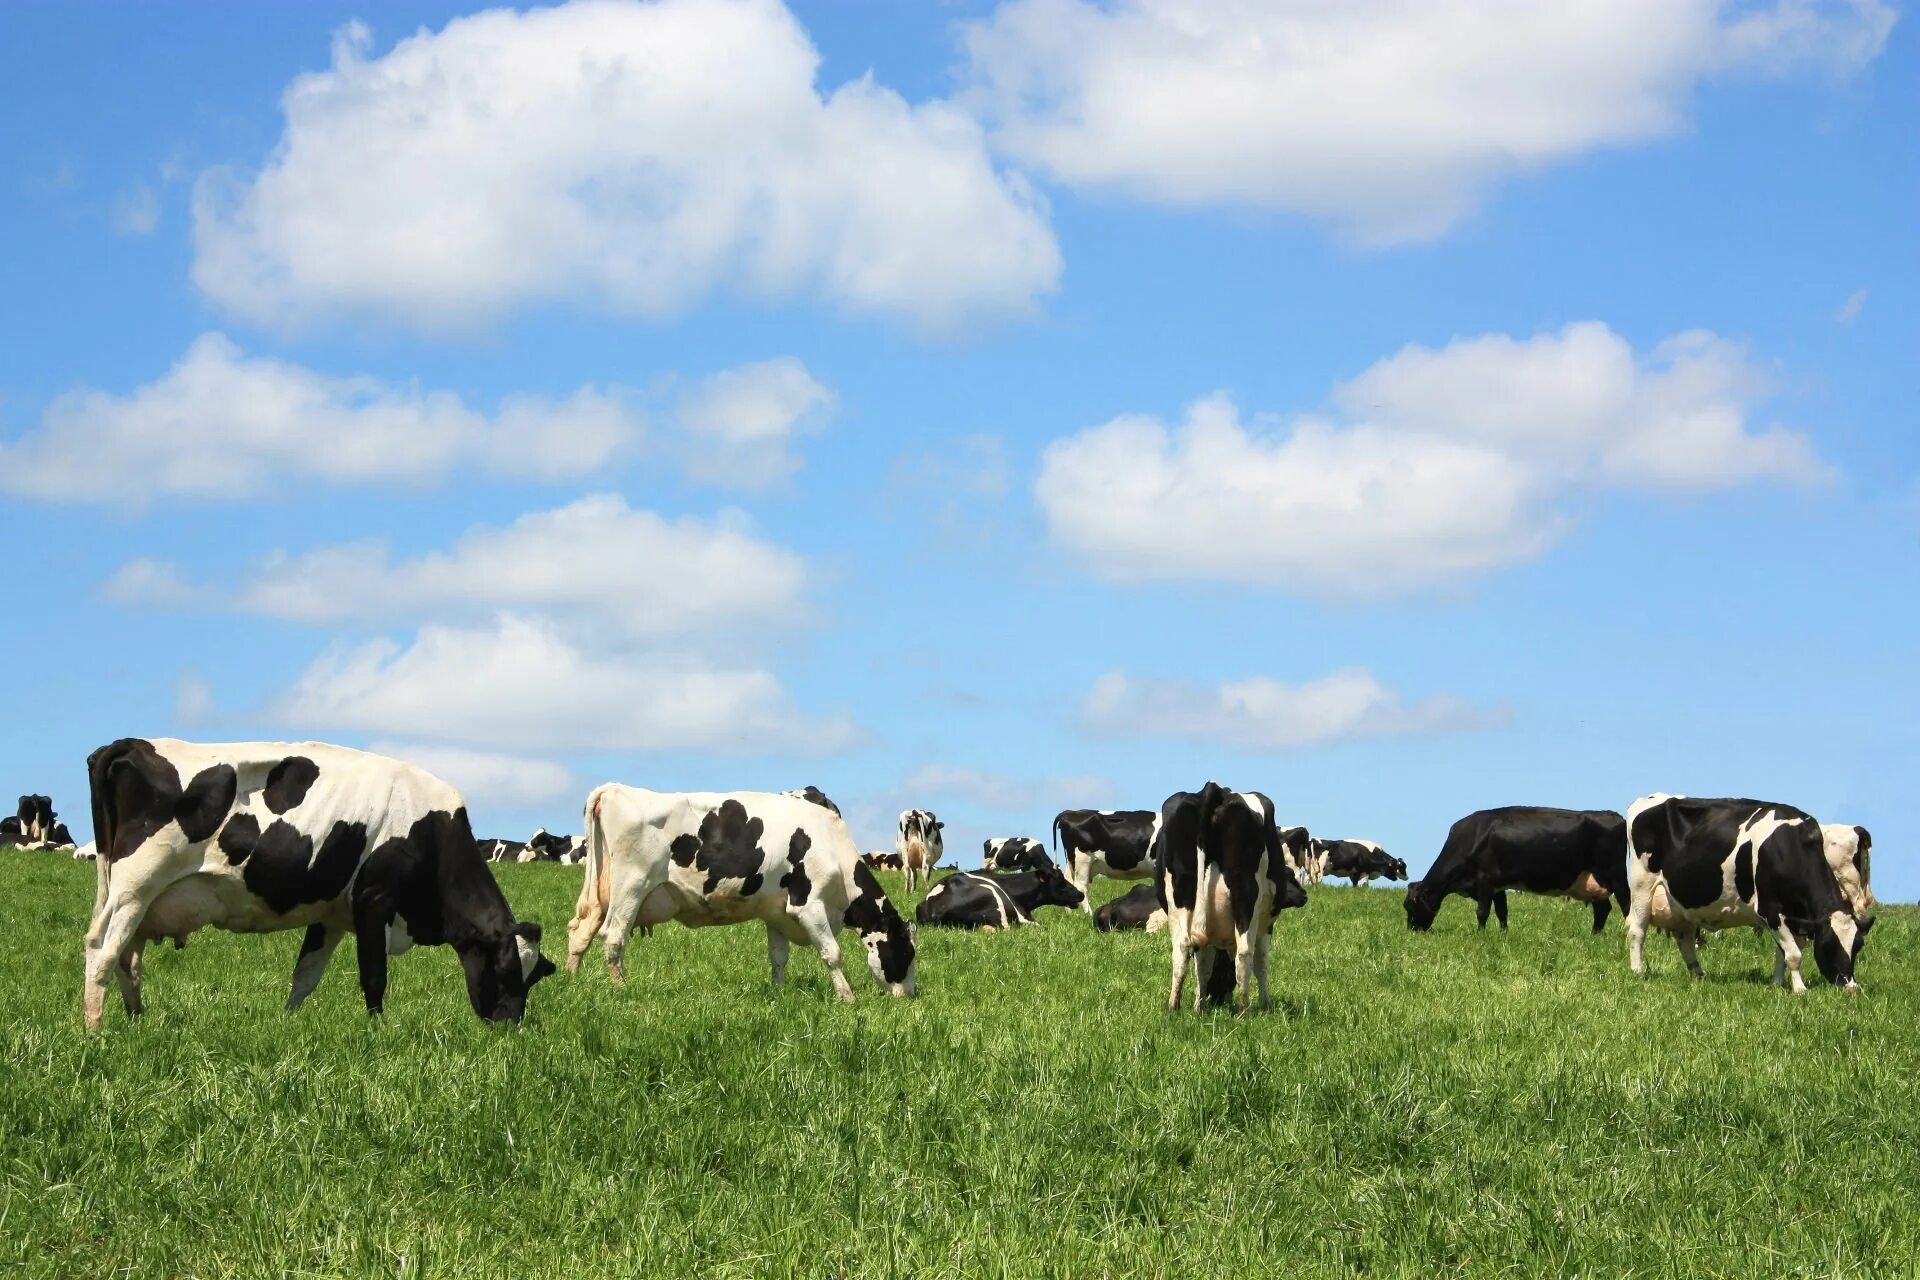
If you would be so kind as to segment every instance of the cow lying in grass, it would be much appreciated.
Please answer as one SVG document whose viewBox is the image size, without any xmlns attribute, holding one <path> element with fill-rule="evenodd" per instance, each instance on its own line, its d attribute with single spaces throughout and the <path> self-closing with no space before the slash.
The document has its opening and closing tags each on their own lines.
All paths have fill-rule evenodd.
<svg viewBox="0 0 1920 1280">
<path fill-rule="evenodd" d="M 1041 906 L 1079 907 L 1083 896 L 1050 861 L 1035 870 L 999 875 L 982 872 L 961 872 L 940 880 L 915 909 L 917 924 L 989 931 L 1034 923 L 1033 915 Z"/>
</svg>

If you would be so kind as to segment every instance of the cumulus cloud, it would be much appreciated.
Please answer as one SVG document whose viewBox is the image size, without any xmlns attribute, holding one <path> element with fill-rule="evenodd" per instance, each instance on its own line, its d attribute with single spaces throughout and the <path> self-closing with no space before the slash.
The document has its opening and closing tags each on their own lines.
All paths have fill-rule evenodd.
<svg viewBox="0 0 1920 1280">
<path fill-rule="evenodd" d="M 1437 235 L 1472 211 L 1500 179 L 1592 150 L 1658 138 L 1685 127 L 1688 97 L 1698 84 L 1721 73 L 1779 75 L 1805 68 L 1843 76 L 1877 57 L 1895 18 L 1885 0 L 1610 0 L 1554 5 L 1527 0 L 1010 0 L 964 33 L 972 96 L 997 127 L 997 145 L 1065 181 L 1175 204 L 1226 202 L 1283 210 L 1332 222 L 1353 236 L 1378 242 Z"/>
<path fill-rule="evenodd" d="M 501 806 L 532 805 L 560 798 L 579 791 L 573 775 L 564 765 L 551 761 L 515 755 L 399 741 L 374 741 L 367 750 L 415 764 L 454 786 L 470 804 L 477 802 Z"/>
<path fill-rule="evenodd" d="M 109 602 L 136 608 L 159 610 L 187 609 L 220 603 L 220 594 L 188 580 L 178 567 L 172 563 L 144 557 L 123 564 L 101 587 L 101 596 Z"/>
<path fill-rule="evenodd" d="M 777 482 L 793 473 L 800 465 L 791 447 L 794 434 L 816 422 L 833 404 L 833 393 L 814 379 L 799 359 L 787 357 L 738 366 L 703 380 L 682 397 L 676 418 L 684 434 L 685 466 L 695 478 L 727 487 L 758 488 Z"/>
<path fill-rule="evenodd" d="M 1080 708 L 1083 728 L 1098 737 L 1194 741 L 1256 752 L 1281 752 L 1333 743 L 1415 737 L 1482 730 L 1506 724 L 1510 716 L 1503 708 L 1480 708 L 1452 695 L 1436 695 L 1411 702 L 1357 666 L 1294 685 L 1259 676 L 1207 686 L 1180 679 L 1149 679 L 1112 671 L 1098 678 Z"/>
<path fill-rule="evenodd" d="M 124 395 L 90 388 L 67 392 L 50 403 L 36 429 L 0 449 L 0 491 L 38 500 L 143 503 L 164 498 L 233 499 L 261 497 L 298 483 L 422 485 L 438 481 L 458 467 L 551 480 L 591 473 L 639 442 L 643 417 L 620 394 L 584 387 L 557 401 L 535 396 L 511 396 L 490 416 L 468 406 L 454 393 L 387 384 L 368 377 L 331 377 L 280 359 L 246 356 L 226 336 L 203 334 L 167 374 Z"/>
<path fill-rule="evenodd" d="M 288 323 L 337 312 L 374 313 L 429 328 L 464 328 L 526 305 L 571 301 L 649 318 L 676 313 L 719 291 L 757 298 L 820 297 L 841 309 L 939 331 L 1029 309 L 1056 284 L 1061 262 L 1043 202 L 1018 175 L 995 169 L 977 121 L 947 102 L 910 103 L 867 76 L 822 93 L 816 84 L 820 55 L 779 0 L 587 0 L 525 12 L 497 8 L 412 35 L 376 57 L 368 29 L 353 23 L 335 37 L 330 68 L 296 78 L 283 95 L 283 135 L 256 173 L 210 172 L 195 187 L 195 282 L 220 305 L 255 322 Z"/>
<path fill-rule="evenodd" d="M 1207 579 L 1281 586 L 1334 597 L 1376 596 L 1429 587 L 1530 559 L 1548 548 L 1572 520 L 1563 505 L 1576 492 L 1611 488 L 1703 492 L 1761 481 L 1818 484 L 1832 475 L 1803 434 L 1751 421 L 1770 383 L 1739 345 L 1704 332 L 1678 334 L 1642 357 L 1603 324 L 1580 324 L 1522 341 L 1499 335 L 1459 340 L 1438 349 L 1412 345 L 1333 391 L 1338 414 L 1245 420 L 1224 393 L 1202 398 L 1174 430 L 1150 417 L 1130 414 L 1053 443 L 1045 451 L 1034 489 L 1053 537 L 1113 580 Z"/>
<path fill-rule="evenodd" d="M 742 754 L 825 755 L 854 746 L 860 732 L 844 714 L 809 715 L 795 708 L 777 679 L 766 670 L 716 668 L 697 658 L 595 651 L 581 646 L 548 619 L 503 615 L 489 626 L 426 626 L 405 646 L 386 639 L 336 646 L 308 667 L 272 711 L 277 720 L 306 728 L 351 730 L 441 743 L 497 745 L 527 750 L 641 750 L 692 749 Z"/>
</svg>

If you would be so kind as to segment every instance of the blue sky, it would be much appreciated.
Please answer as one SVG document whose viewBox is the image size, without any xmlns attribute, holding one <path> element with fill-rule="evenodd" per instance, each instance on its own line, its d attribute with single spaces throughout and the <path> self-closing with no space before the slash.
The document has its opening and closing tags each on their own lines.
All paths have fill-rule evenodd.
<svg viewBox="0 0 1920 1280">
<path fill-rule="evenodd" d="M 1372 837 L 1422 868 L 1455 817 L 1490 804 L 1620 807 L 1649 790 L 1763 795 L 1874 829 L 1881 897 L 1920 897 L 1914 812 L 1920 445 L 1914 433 L 1920 60 L 1911 24 L 1878 0 L 1622 3 L 1553 12 L 1486 2 L 1223 5 L 1035 0 L 931 6 L 666 0 L 515 12 L 426 5 L 9 6 L 0 23 L 0 479 L 10 546 L 0 576 L 15 611 L 0 778 L 85 826 L 85 753 L 114 736 L 325 738 L 413 755 L 464 787 L 483 834 L 577 829 L 580 796 L 607 777 L 668 789 L 822 786 L 875 847 L 906 803 L 939 810 L 958 857 L 1079 803 L 1147 807 L 1208 777 L 1274 794 L 1284 816 L 1328 835 Z"/>
</svg>

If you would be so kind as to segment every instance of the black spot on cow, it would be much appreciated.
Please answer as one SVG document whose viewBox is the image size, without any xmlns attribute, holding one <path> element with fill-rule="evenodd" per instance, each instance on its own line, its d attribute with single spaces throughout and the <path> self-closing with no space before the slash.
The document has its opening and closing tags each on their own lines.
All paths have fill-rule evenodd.
<svg viewBox="0 0 1920 1280">
<path fill-rule="evenodd" d="M 863 862 L 856 862 L 853 874 L 855 892 L 847 906 L 844 922 L 862 936 L 863 941 L 875 934 L 882 935 L 876 949 L 886 981 L 890 983 L 904 982 L 911 968 L 915 952 L 911 933 L 906 923 L 885 899 L 885 895 L 871 869 Z"/>
<path fill-rule="evenodd" d="M 810 784 L 796 792 L 787 793 L 829 810 L 836 816 L 841 816 L 841 812 L 836 804 L 817 787 Z"/>
<path fill-rule="evenodd" d="M 315 855 L 312 839 L 285 820 L 278 820 L 265 829 L 255 842 L 252 856 L 246 861 L 243 877 L 247 887 L 275 911 L 284 914 L 302 905 L 332 900 L 344 893 L 366 849 L 367 828 L 364 823 L 335 822 Z"/>
<path fill-rule="evenodd" d="M 811 886 L 804 864 L 804 859 L 813 841 L 803 829 L 795 828 L 790 840 L 787 858 L 789 869 L 782 879 L 781 886 L 787 889 L 790 907 L 796 909 L 808 902 Z"/>
<path fill-rule="evenodd" d="M 262 796 L 269 810 L 276 815 L 284 814 L 300 804 L 319 775 L 318 765 L 307 756 L 291 756 L 282 760 L 269 772 Z"/>
<path fill-rule="evenodd" d="M 241 813 L 233 816 L 221 832 L 218 841 L 218 846 L 231 865 L 242 865 L 254 851 L 261 834 L 258 819 L 250 813 Z"/>
<path fill-rule="evenodd" d="M 696 867 L 708 874 L 702 888 L 702 894 L 712 894 L 724 879 L 741 880 L 739 892 L 744 897 L 756 893 L 764 883 L 761 869 L 766 856 L 759 846 L 764 830 L 763 819 L 749 816 L 743 804 L 736 799 L 728 799 L 704 817 L 697 836 L 683 834 L 670 844 L 671 860 L 683 867 Z"/>
<path fill-rule="evenodd" d="M 1735 891 L 1741 902 L 1750 903 L 1754 901 L 1755 881 L 1753 851 L 1749 846 L 1743 845 L 1737 852 L 1735 860 Z"/>
<path fill-rule="evenodd" d="M 88 758 L 96 840 L 100 856 L 111 862 L 126 857 L 173 820 L 174 809 L 182 794 L 177 770 L 145 739 L 120 739 L 95 751 Z"/>
<path fill-rule="evenodd" d="M 213 837 L 231 809 L 237 793 L 237 774 L 234 766 L 224 763 L 211 766 L 197 774 L 182 793 L 175 807 L 175 816 L 188 840 L 195 844 Z"/>
</svg>

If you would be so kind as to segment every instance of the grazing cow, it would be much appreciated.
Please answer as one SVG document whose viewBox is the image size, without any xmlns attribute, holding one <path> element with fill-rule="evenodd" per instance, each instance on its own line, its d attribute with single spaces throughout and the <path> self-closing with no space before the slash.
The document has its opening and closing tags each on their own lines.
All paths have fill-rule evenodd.
<svg viewBox="0 0 1920 1280">
<path fill-rule="evenodd" d="M 841 812 L 837 805 L 815 786 L 808 785 L 800 789 L 786 791 L 781 794 L 805 800 L 825 808 L 837 817 L 842 817 Z"/>
<path fill-rule="evenodd" d="M 1440 854 L 1422 879 L 1407 885 L 1404 907 L 1409 927 L 1419 932 L 1429 929 L 1446 895 L 1457 894 L 1475 899 L 1479 928 L 1485 928 L 1490 910 L 1496 912 L 1501 929 L 1507 928 L 1507 889 L 1512 888 L 1538 895 L 1561 896 L 1592 904 L 1593 933 L 1601 932 L 1611 909 L 1610 896 L 1619 901 L 1623 915 L 1627 910 L 1626 835 L 1624 819 L 1610 811 L 1579 811 L 1542 807 L 1514 806 L 1474 812 L 1453 824 Z"/>
<path fill-rule="evenodd" d="M 904 864 L 900 854 L 886 851 L 872 851 L 861 854 L 862 860 L 872 868 L 897 871 L 902 870 Z"/>
<path fill-rule="evenodd" d="M 1040 907 L 1050 905 L 1072 908 L 1079 906 L 1082 896 L 1049 861 L 1039 868 L 1006 875 L 996 875 L 983 872 L 960 872 L 940 880 L 919 904 L 915 917 L 918 924 L 988 930 L 1033 923 L 1033 915 Z"/>
<path fill-rule="evenodd" d="M 1320 878 L 1330 875 L 1346 876 L 1354 886 L 1378 877 L 1393 880 L 1406 880 L 1407 868 L 1404 861 L 1390 856 L 1374 842 L 1363 840 L 1313 840 L 1313 856 Z"/>
<path fill-rule="evenodd" d="M 944 826 L 931 811 L 911 809 L 902 812 L 898 821 L 897 848 L 905 874 L 906 890 L 911 891 L 917 882 L 923 887 L 931 883 L 931 871 L 943 855 L 943 839 L 941 835 Z"/>
<path fill-rule="evenodd" d="M 515 857 L 517 862 L 551 861 L 569 865 L 576 865 L 584 860 L 586 849 L 584 837 L 557 835 L 539 827 Z"/>
<path fill-rule="evenodd" d="M 773 793 L 660 793 L 609 782 L 593 790 L 586 803 L 585 822 L 588 850 L 580 898 L 570 927 L 567 968 L 574 972 L 594 938 L 601 935 L 610 974 L 621 980 L 625 947 L 632 931 L 675 919 L 691 928 L 760 920 L 766 931 L 773 983 L 783 982 L 790 941 L 804 942 L 818 950 L 840 999 L 851 1000 L 854 994 L 841 968 L 838 933 L 844 925 L 858 931 L 874 976 L 895 996 L 915 994 L 915 945 L 911 930 L 888 901 L 841 820 L 816 803 Z"/>
<path fill-rule="evenodd" d="M 1120 897 L 1105 904 L 1096 910 L 1093 917 L 1095 929 L 1103 932 L 1114 931 L 1143 930 L 1150 933 L 1158 931 L 1166 926 L 1166 912 L 1160 901 L 1156 884 L 1139 884 Z"/>
<path fill-rule="evenodd" d="M 1834 985 L 1855 990 L 1854 965 L 1873 919 L 1859 920 L 1851 909 L 1829 864 L 1821 825 L 1803 811 L 1789 806 L 1746 799 L 1703 799 L 1656 794 L 1637 799 L 1627 812 L 1628 874 L 1631 898 L 1626 927 L 1631 971 L 1644 973 L 1643 944 L 1648 923 L 1673 934 L 1689 972 L 1702 977 L 1696 949 L 1699 933 L 1747 925 L 1771 930 L 1776 940 L 1775 981 L 1801 994 L 1806 990 L 1801 973 L 1801 939 L 1811 939 L 1819 971 Z"/>
<path fill-rule="evenodd" d="M 145 942 L 166 937 L 181 945 L 190 933 L 209 925 L 243 933 L 305 928 L 287 1007 L 297 1009 L 318 983 L 337 944 L 350 928 L 355 934 L 362 990 L 369 1013 L 383 1010 L 388 957 L 416 944 L 451 944 L 461 957 L 472 1008 L 486 1020 L 520 1020 L 528 990 L 554 967 L 539 953 L 540 926 L 517 921 L 477 850 L 462 797 L 454 788 L 413 765 L 356 750 L 316 743 L 195 744 L 169 739 L 128 738 L 95 750 L 88 762 L 98 852 L 97 897 L 85 945 L 85 1018 L 88 1028 L 100 1027 L 108 981 L 116 977 L 129 1015 L 141 1012 L 141 959 Z"/>
<path fill-rule="evenodd" d="M 1823 842 L 1827 861 L 1853 914 L 1863 919 L 1871 915 L 1877 905 L 1870 884 L 1870 852 L 1872 840 L 1870 832 L 1865 827 L 1837 824 L 1822 824 Z"/>
<path fill-rule="evenodd" d="M 981 870 L 1037 870 L 1043 867 L 1053 868 L 1054 864 L 1042 842 L 1028 837 L 987 838 L 983 843 L 983 861 Z"/>
<path fill-rule="evenodd" d="M 486 839 L 477 842 L 477 847 L 484 858 L 490 862 L 517 862 L 526 846 L 521 842 L 504 839 Z"/>
<path fill-rule="evenodd" d="M 1088 892 L 1095 875 L 1124 880 L 1143 879 L 1154 875 L 1153 840 L 1158 815 L 1152 811 L 1066 810 L 1055 816 L 1052 829 L 1055 846 L 1064 853 L 1066 874 L 1083 896 L 1083 910 L 1093 913 Z"/>
<path fill-rule="evenodd" d="M 1166 800 L 1153 832 L 1156 887 L 1167 908 L 1167 923 L 1172 942 L 1172 979 L 1167 1008 L 1179 1009 L 1189 962 L 1199 951 L 1199 981 L 1194 1000 L 1196 1010 L 1205 998 L 1231 997 L 1222 973 L 1216 982 L 1217 952 L 1230 951 L 1233 958 L 1233 987 L 1238 989 L 1241 1010 L 1249 1003 L 1249 980 L 1259 988 L 1259 1008 L 1269 1009 L 1268 966 L 1272 923 L 1280 910 L 1305 905 L 1306 895 L 1285 859 L 1271 801 L 1259 792 L 1237 793 L 1209 780 L 1200 793 L 1177 793 Z"/>
</svg>

